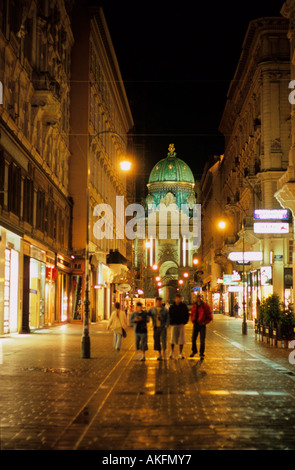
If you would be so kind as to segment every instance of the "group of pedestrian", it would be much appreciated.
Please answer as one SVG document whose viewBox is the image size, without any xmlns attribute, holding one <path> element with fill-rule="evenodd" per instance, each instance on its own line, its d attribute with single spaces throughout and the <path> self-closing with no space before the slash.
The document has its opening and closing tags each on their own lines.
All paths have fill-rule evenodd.
<svg viewBox="0 0 295 470">
<path fill-rule="evenodd" d="M 183 348 L 186 341 L 185 336 L 185 326 L 189 320 L 189 313 L 187 305 L 183 302 L 180 294 L 176 294 L 173 304 L 167 308 L 167 304 L 164 305 L 161 297 L 157 297 L 155 306 L 148 311 L 144 310 L 141 302 L 137 302 L 136 306 L 136 310 L 132 315 L 130 321 L 134 325 L 135 337 L 135 345 L 136 351 L 141 353 L 139 357 L 140 361 L 145 361 L 145 354 L 148 349 L 148 331 L 147 324 L 152 318 L 153 326 L 154 350 L 158 352 L 157 360 L 161 360 L 166 358 L 167 343 L 167 330 L 170 325 L 171 329 L 171 349 L 169 358 L 174 359 L 175 345 L 179 345 L 179 359 L 184 359 Z M 206 325 L 213 320 L 213 316 L 210 306 L 202 300 L 201 294 L 198 294 L 191 310 L 191 320 L 193 324 L 192 343 L 192 351 L 190 357 L 194 357 L 197 353 L 197 337 L 200 332 L 200 359 L 204 360 L 205 349 Z M 119 351 L 121 346 L 121 342 L 127 327 L 126 314 L 120 310 L 120 304 L 116 302 L 114 312 L 112 312 L 108 325 L 114 332 L 114 348 Z"/>
</svg>

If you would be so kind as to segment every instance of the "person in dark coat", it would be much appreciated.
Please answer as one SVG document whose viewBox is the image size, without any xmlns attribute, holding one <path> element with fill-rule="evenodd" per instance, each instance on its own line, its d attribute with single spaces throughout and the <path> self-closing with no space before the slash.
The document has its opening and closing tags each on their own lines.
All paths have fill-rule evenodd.
<svg viewBox="0 0 295 470">
<path fill-rule="evenodd" d="M 148 335 L 147 324 L 149 321 L 149 317 L 148 312 L 143 310 L 143 306 L 141 302 L 137 302 L 136 307 L 136 312 L 133 313 L 131 317 L 130 322 L 135 325 L 135 343 L 136 351 L 142 351 L 141 361 L 145 361 L 145 353 L 148 348 Z"/>
<path fill-rule="evenodd" d="M 174 345 L 177 344 L 179 345 L 179 358 L 184 360 L 183 351 L 183 347 L 185 343 L 185 326 L 188 322 L 189 318 L 189 314 L 187 306 L 183 301 L 182 303 L 182 298 L 180 294 L 176 294 L 174 302 L 170 307 L 169 312 L 169 323 L 171 327 L 171 348 L 170 359 L 173 359 L 174 349 Z"/>
<path fill-rule="evenodd" d="M 200 294 L 197 294 L 196 303 L 192 307 L 191 316 L 191 320 L 193 324 L 192 343 L 192 352 L 190 357 L 194 357 L 195 354 L 197 354 L 197 347 L 196 343 L 199 332 L 200 334 L 200 357 L 202 361 L 204 359 L 206 330 L 206 325 L 213 320 L 213 317 L 211 309 L 209 305 L 203 301 Z"/>
<path fill-rule="evenodd" d="M 158 352 L 158 356 L 157 360 L 165 359 L 167 331 L 168 321 L 168 311 L 165 307 L 162 302 L 162 298 L 157 296 L 156 302 L 156 306 L 151 308 L 148 313 L 152 318 L 153 322 L 154 334 L 154 350 Z"/>
</svg>

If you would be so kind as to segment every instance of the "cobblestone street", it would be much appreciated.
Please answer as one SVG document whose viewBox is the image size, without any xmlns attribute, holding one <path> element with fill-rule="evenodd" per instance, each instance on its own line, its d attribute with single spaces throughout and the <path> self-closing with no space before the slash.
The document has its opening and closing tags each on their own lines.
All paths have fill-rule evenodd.
<svg viewBox="0 0 295 470">
<path fill-rule="evenodd" d="M 248 336 L 241 336 L 241 321 L 215 314 L 214 320 L 207 329 L 206 360 L 200 365 L 198 358 L 189 359 L 190 349 L 191 323 L 187 327 L 187 343 L 184 349 L 186 360 L 177 359 L 178 349 L 174 360 L 158 361 L 153 350 L 152 331 L 149 331 L 149 348 L 145 364 L 135 359 L 133 331 L 130 327 L 121 352 L 112 351 L 113 334 L 106 331 L 106 324 L 91 325 L 91 360 L 80 359 L 81 324 L 70 324 L 39 331 L 29 335 L 14 335 L 0 339 L 3 362 L 0 368 L 1 449 L 68 449 L 142 450 L 249 449 L 295 449 L 295 393 L 294 389 L 295 369 L 287 360 L 291 350 L 277 349 L 255 342 L 252 324 L 248 323 Z"/>
</svg>

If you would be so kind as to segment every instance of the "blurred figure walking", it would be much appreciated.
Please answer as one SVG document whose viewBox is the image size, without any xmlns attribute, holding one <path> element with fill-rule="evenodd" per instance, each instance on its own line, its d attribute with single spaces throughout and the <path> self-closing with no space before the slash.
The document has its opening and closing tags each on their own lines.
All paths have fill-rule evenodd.
<svg viewBox="0 0 295 470">
<path fill-rule="evenodd" d="M 141 302 L 136 303 L 136 312 L 133 313 L 131 317 L 131 323 L 135 324 L 135 341 L 136 351 L 142 351 L 141 361 L 145 361 L 145 351 L 148 350 L 148 339 L 147 324 L 149 321 L 149 317 L 147 312 L 143 310 L 143 307 Z"/>
<path fill-rule="evenodd" d="M 185 343 L 185 324 L 187 324 L 189 319 L 189 314 L 187 306 L 183 301 L 182 303 L 182 298 L 180 294 L 176 294 L 174 302 L 170 307 L 169 312 L 169 323 L 171 326 L 171 348 L 170 359 L 173 359 L 174 349 L 174 345 L 177 344 L 179 345 L 179 358 L 184 360 L 183 351 L 183 347 Z"/>
<path fill-rule="evenodd" d="M 148 313 L 152 318 L 153 322 L 154 334 L 154 350 L 158 352 L 158 356 L 157 360 L 165 359 L 166 346 L 167 340 L 168 312 L 164 306 L 161 297 L 156 297 L 156 306 L 151 308 Z"/>
<path fill-rule="evenodd" d="M 196 299 L 196 303 L 192 307 L 191 316 L 191 320 L 193 324 L 192 343 L 192 352 L 190 357 L 194 357 L 195 354 L 197 354 L 197 347 L 196 343 L 197 341 L 198 333 L 200 333 L 200 357 L 202 361 L 204 359 L 206 330 L 206 325 L 213 320 L 213 317 L 211 309 L 209 305 L 203 301 L 201 295 L 197 293 Z"/>
<path fill-rule="evenodd" d="M 116 303 L 115 304 L 115 309 L 112 313 L 108 323 L 107 328 L 108 330 L 111 329 L 114 331 L 114 349 L 120 352 L 122 339 L 125 331 L 125 336 L 126 334 L 127 325 L 125 312 L 120 309 L 120 303 L 118 302 Z"/>
</svg>

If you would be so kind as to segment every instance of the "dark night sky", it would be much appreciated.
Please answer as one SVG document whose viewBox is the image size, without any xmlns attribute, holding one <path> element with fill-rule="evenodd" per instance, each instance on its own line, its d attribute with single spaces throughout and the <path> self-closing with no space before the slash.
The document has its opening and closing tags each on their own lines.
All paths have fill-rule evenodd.
<svg viewBox="0 0 295 470">
<path fill-rule="evenodd" d="M 208 156 L 223 153 L 223 138 L 217 131 L 225 103 L 227 91 L 239 59 L 243 40 L 249 21 L 262 16 L 279 16 L 284 0 L 210 1 L 186 1 L 147 0 L 129 1 L 102 0 L 98 2 L 103 7 L 112 38 L 130 103 L 135 123 L 135 133 L 145 134 L 146 156 L 146 171 L 150 170 L 153 164 L 166 156 L 169 143 L 174 142 L 178 156 L 187 162 L 196 176 L 200 175 Z"/>
</svg>

